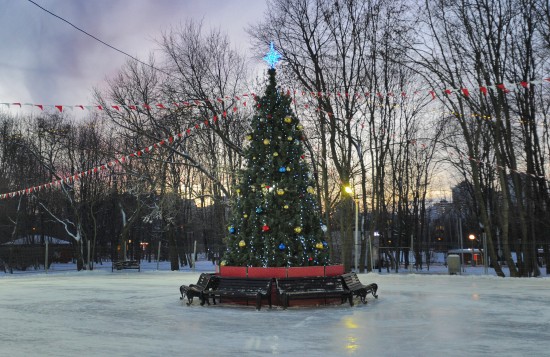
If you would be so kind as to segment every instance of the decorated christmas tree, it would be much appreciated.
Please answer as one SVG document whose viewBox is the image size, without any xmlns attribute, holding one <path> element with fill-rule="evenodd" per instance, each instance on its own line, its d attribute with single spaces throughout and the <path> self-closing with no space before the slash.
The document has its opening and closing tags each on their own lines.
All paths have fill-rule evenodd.
<svg viewBox="0 0 550 357">
<path fill-rule="evenodd" d="M 324 239 L 323 231 L 327 228 L 322 224 L 315 194 L 314 181 L 304 157 L 303 142 L 304 138 L 303 127 L 291 109 L 291 98 L 277 89 L 274 64 L 272 60 L 272 68 L 268 70 L 269 82 L 264 95 L 257 100 L 256 112 L 251 123 L 251 132 L 246 135 L 249 144 L 245 148 L 246 167 L 241 172 L 240 181 L 235 189 L 235 197 L 226 239 L 227 249 L 221 265 L 264 267 L 288 267 L 325 265 L 329 264 L 328 246 Z"/>
</svg>

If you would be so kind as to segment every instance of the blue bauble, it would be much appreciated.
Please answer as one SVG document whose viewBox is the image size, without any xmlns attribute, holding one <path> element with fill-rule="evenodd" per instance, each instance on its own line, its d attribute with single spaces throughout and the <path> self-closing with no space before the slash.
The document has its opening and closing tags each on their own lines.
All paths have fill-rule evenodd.
<svg viewBox="0 0 550 357">
<path fill-rule="evenodd" d="M 286 172 L 286 167 L 280 167 L 279 170 L 280 173 L 282 173 Z"/>
<path fill-rule="evenodd" d="M 263 211 L 261 207 L 257 207 L 256 209 L 256 213 L 259 214 L 263 212 Z"/>
<path fill-rule="evenodd" d="M 286 245 L 283 243 L 281 243 L 278 248 L 280 249 L 278 250 L 282 250 L 281 251 L 286 249 Z"/>
<path fill-rule="evenodd" d="M 229 233 L 234 234 L 235 233 L 235 229 L 236 228 L 232 227 L 229 229 Z"/>
</svg>

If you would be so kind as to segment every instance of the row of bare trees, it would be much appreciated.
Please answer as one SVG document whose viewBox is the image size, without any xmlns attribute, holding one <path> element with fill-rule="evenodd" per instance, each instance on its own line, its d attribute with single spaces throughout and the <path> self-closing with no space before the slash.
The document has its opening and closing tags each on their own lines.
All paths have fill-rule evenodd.
<svg viewBox="0 0 550 357">
<path fill-rule="evenodd" d="M 462 183 L 471 188 L 468 204 L 453 208 L 461 222 L 470 222 L 465 231 L 483 227 L 493 268 L 502 276 L 495 236 L 502 238 L 503 255 L 512 276 L 539 276 L 538 249 L 544 249 L 548 259 L 548 189 L 545 173 L 550 145 L 547 122 L 549 105 L 548 86 L 540 82 L 549 66 L 550 30 L 548 1 L 541 0 L 399 1 L 389 0 L 271 0 L 264 18 L 247 29 L 260 56 L 272 40 L 284 59 L 277 69 L 281 89 L 295 96 L 295 111 L 306 125 L 308 158 L 312 165 L 334 258 L 349 270 L 352 264 L 354 199 L 358 201 L 363 216 L 359 270 L 369 269 L 384 259 L 397 269 L 402 261 L 408 266 L 411 247 L 417 269 L 430 254 L 433 231 L 427 211 L 433 191 Z M 252 80 L 253 67 L 219 30 L 205 31 L 201 23 L 191 21 L 166 32 L 159 40 L 163 55 L 149 60 L 150 66 L 129 61 L 102 91 L 94 90 L 95 97 L 106 110 L 82 123 L 57 115 L 18 119 L 5 117 L 2 122 L 2 147 L 0 187 L 7 192 L 82 171 L 172 136 L 207 120 L 207 124 L 144 156 L 74 182 L 64 183 L 59 191 L 43 192 L 10 200 L 10 218 L 3 223 L 12 238 L 17 236 L 21 221 L 31 216 L 53 221 L 78 243 L 79 261 L 83 267 L 87 240 L 95 250 L 102 248 L 108 235 L 111 249 L 122 246 L 146 226 L 166 239 L 173 270 L 185 259 L 182 239 L 193 222 L 201 222 L 219 245 L 226 227 L 225 217 L 242 162 L 242 147 L 253 105 L 243 106 L 243 93 L 261 93 L 264 82 Z M 162 111 L 142 103 L 180 103 Z M 209 208 L 198 213 L 193 207 Z M 343 188 L 353 187 L 352 195 Z"/>
</svg>

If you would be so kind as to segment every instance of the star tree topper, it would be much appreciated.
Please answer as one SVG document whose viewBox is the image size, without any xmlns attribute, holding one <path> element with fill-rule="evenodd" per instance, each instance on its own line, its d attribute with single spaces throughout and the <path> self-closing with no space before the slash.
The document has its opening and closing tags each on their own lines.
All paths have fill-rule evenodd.
<svg viewBox="0 0 550 357">
<path fill-rule="evenodd" d="M 281 54 L 277 51 L 276 51 L 274 47 L 273 42 L 271 42 L 269 51 L 263 59 L 272 67 L 270 68 L 274 68 L 277 63 L 278 63 L 280 58 L 281 58 Z"/>
</svg>

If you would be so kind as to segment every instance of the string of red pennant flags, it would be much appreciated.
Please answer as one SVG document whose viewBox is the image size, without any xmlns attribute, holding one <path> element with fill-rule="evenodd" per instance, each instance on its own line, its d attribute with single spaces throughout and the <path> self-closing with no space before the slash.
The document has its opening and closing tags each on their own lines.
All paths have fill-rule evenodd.
<svg viewBox="0 0 550 357">
<path fill-rule="evenodd" d="M 27 103 L 17 102 L 0 102 L 0 105 L 4 105 L 9 108 L 13 107 L 17 107 L 21 108 L 27 106 L 34 107 L 42 110 L 50 108 L 62 112 L 67 109 L 74 110 L 75 108 L 83 110 L 113 110 L 120 111 L 123 109 L 136 111 L 140 109 L 177 109 L 186 107 L 206 105 L 213 102 L 224 102 L 229 100 L 242 101 L 245 107 L 247 98 L 257 99 L 256 93 L 246 93 L 239 96 L 226 96 L 203 100 L 189 100 L 180 102 L 166 103 L 144 103 L 128 105 L 124 104 L 119 104 L 106 106 L 98 105 L 60 105 Z M 427 94 L 431 95 L 432 100 L 440 96 L 445 98 L 453 94 L 469 97 L 473 91 L 478 91 L 484 95 L 488 94 L 489 89 L 494 90 L 500 90 L 506 93 L 510 93 L 516 88 L 528 89 L 531 85 L 535 85 L 550 82 L 550 77 L 539 80 L 531 81 L 524 81 L 513 83 L 504 82 L 499 84 L 480 86 L 476 88 L 448 88 L 440 90 L 432 89 L 422 89 L 413 91 L 411 95 Z M 357 91 L 351 92 L 319 92 L 292 90 L 288 89 L 284 91 L 288 95 L 307 97 L 352 97 L 358 99 L 362 98 L 366 99 L 374 97 L 394 97 L 398 96 L 405 97 L 410 96 L 412 92 L 407 92 L 403 91 L 397 94 L 393 92 L 361 92 Z"/>
<path fill-rule="evenodd" d="M 140 157 L 151 152 L 154 149 L 173 142 L 175 137 L 181 138 L 190 135 L 191 131 L 195 129 L 203 128 L 210 125 L 210 120 L 204 120 L 203 122 L 185 130 L 185 132 L 179 133 L 162 140 L 148 147 L 91 169 L 44 184 L 4 194 L 0 194 L 0 199 L 6 199 L 47 189 L 54 187 L 58 187 L 63 183 L 69 183 L 91 174 L 96 173 L 121 164 L 134 157 Z M 122 109 L 133 110 L 137 110 L 141 108 L 150 110 L 154 108 L 161 109 L 169 109 L 205 105 L 213 100 L 197 100 L 168 104 L 159 103 L 155 104 L 127 105 L 111 105 L 109 109 L 99 105 L 75 105 L 71 106 L 57 105 L 47 105 L 28 103 L 0 103 L 9 107 L 14 106 L 20 107 L 25 106 L 38 107 L 41 111 L 45 108 L 55 108 L 61 112 L 65 109 L 72 109 L 77 108 L 90 110 L 95 109 L 99 110 L 112 109 L 118 111 Z M 492 86 L 482 86 L 478 88 L 485 96 L 487 93 L 487 89 L 499 89 L 507 93 L 511 91 L 509 88 L 520 86 L 528 89 L 530 85 L 543 83 L 545 81 L 550 83 L 550 77 L 543 80 L 539 81 L 499 84 Z M 226 100 L 231 100 L 242 101 L 242 105 L 246 107 L 247 103 L 245 99 L 251 97 L 257 101 L 257 96 L 253 93 L 240 96 L 216 98 L 216 102 L 223 102 Z M 468 160 L 481 164 L 492 166 L 504 170 L 508 169 L 519 174 L 523 174 L 535 178 L 547 179 L 546 178 L 495 165 L 481 161 L 467 156 Z M 301 91 L 302 96 L 310 95 L 315 96 L 350 96 L 348 92 L 343 93 L 339 92 L 332 93 L 310 92 Z M 469 90 L 465 88 L 458 89 L 446 89 L 441 92 L 450 96 L 453 92 L 460 93 L 465 96 L 469 96 Z M 287 90 L 288 95 L 296 95 L 301 92 Z M 384 95 L 376 92 L 376 96 L 393 96 L 392 92 Z M 357 92 L 352 95 L 359 99 L 363 93 Z M 436 99 L 436 91 L 428 91 L 432 95 L 432 99 Z M 364 93 L 364 98 L 367 99 L 371 96 L 371 93 Z M 212 121 L 217 122 L 219 117 L 215 114 Z M 224 111 L 221 115 L 223 118 L 227 117 L 227 112 Z M 322 110 L 311 105 L 311 108 L 320 111 Z M 309 105 L 305 104 L 303 108 L 310 109 Z M 237 106 L 233 106 L 233 111 L 237 111 Z M 402 91 L 402 96 L 405 97 L 406 93 Z M 415 94 L 420 93 L 416 90 Z M 326 113 L 330 115 L 333 113 Z"/>
<path fill-rule="evenodd" d="M 26 188 L 21 190 L 3 194 L 0 194 L 0 199 L 7 199 L 42 191 L 43 190 L 59 187 L 64 183 L 68 184 L 78 180 L 83 177 L 103 171 L 125 163 L 131 159 L 137 157 L 141 157 L 146 154 L 150 154 L 153 150 L 163 146 L 172 144 L 176 138 L 185 138 L 189 136 L 193 130 L 207 128 L 212 125 L 207 119 L 202 122 L 196 124 L 192 127 L 187 129 L 183 132 L 175 134 L 149 146 L 142 149 L 95 167 L 45 184 Z M 546 177 L 523 172 L 499 165 L 495 165 L 475 158 L 458 153 L 458 157 L 461 161 L 466 159 L 479 165 L 483 165 L 506 171 L 507 170 L 519 174 L 528 176 L 537 179 L 542 179 L 546 180 Z M 424 143 L 420 143 L 421 150 L 425 150 L 430 146 Z M 417 145 L 417 140 L 409 140 L 409 144 L 413 145 Z M 447 155 L 451 157 L 456 155 L 452 152 L 447 151 Z M 214 120 L 217 120 L 217 116 L 214 116 Z"/>
<path fill-rule="evenodd" d="M 21 190 L 3 194 L 0 194 L 0 199 L 6 199 L 41 191 L 45 189 L 49 189 L 59 187 L 64 183 L 71 183 L 80 179 L 83 177 L 94 174 L 125 163 L 131 159 L 137 157 L 141 157 L 152 152 L 153 150 L 173 143 L 176 138 L 185 138 L 190 135 L 193 130 L 202 129 L 209 126 L 210 124 L 209 120 L 204 120 L 203 122 L 195 124 L 195 126 L 187 129 L 183 132 L 175 134 L 158 142 L 129 154 L 90 169 L 76 173 L 54 181 L 36 186 L 26 188 Z"/>
</svg>

